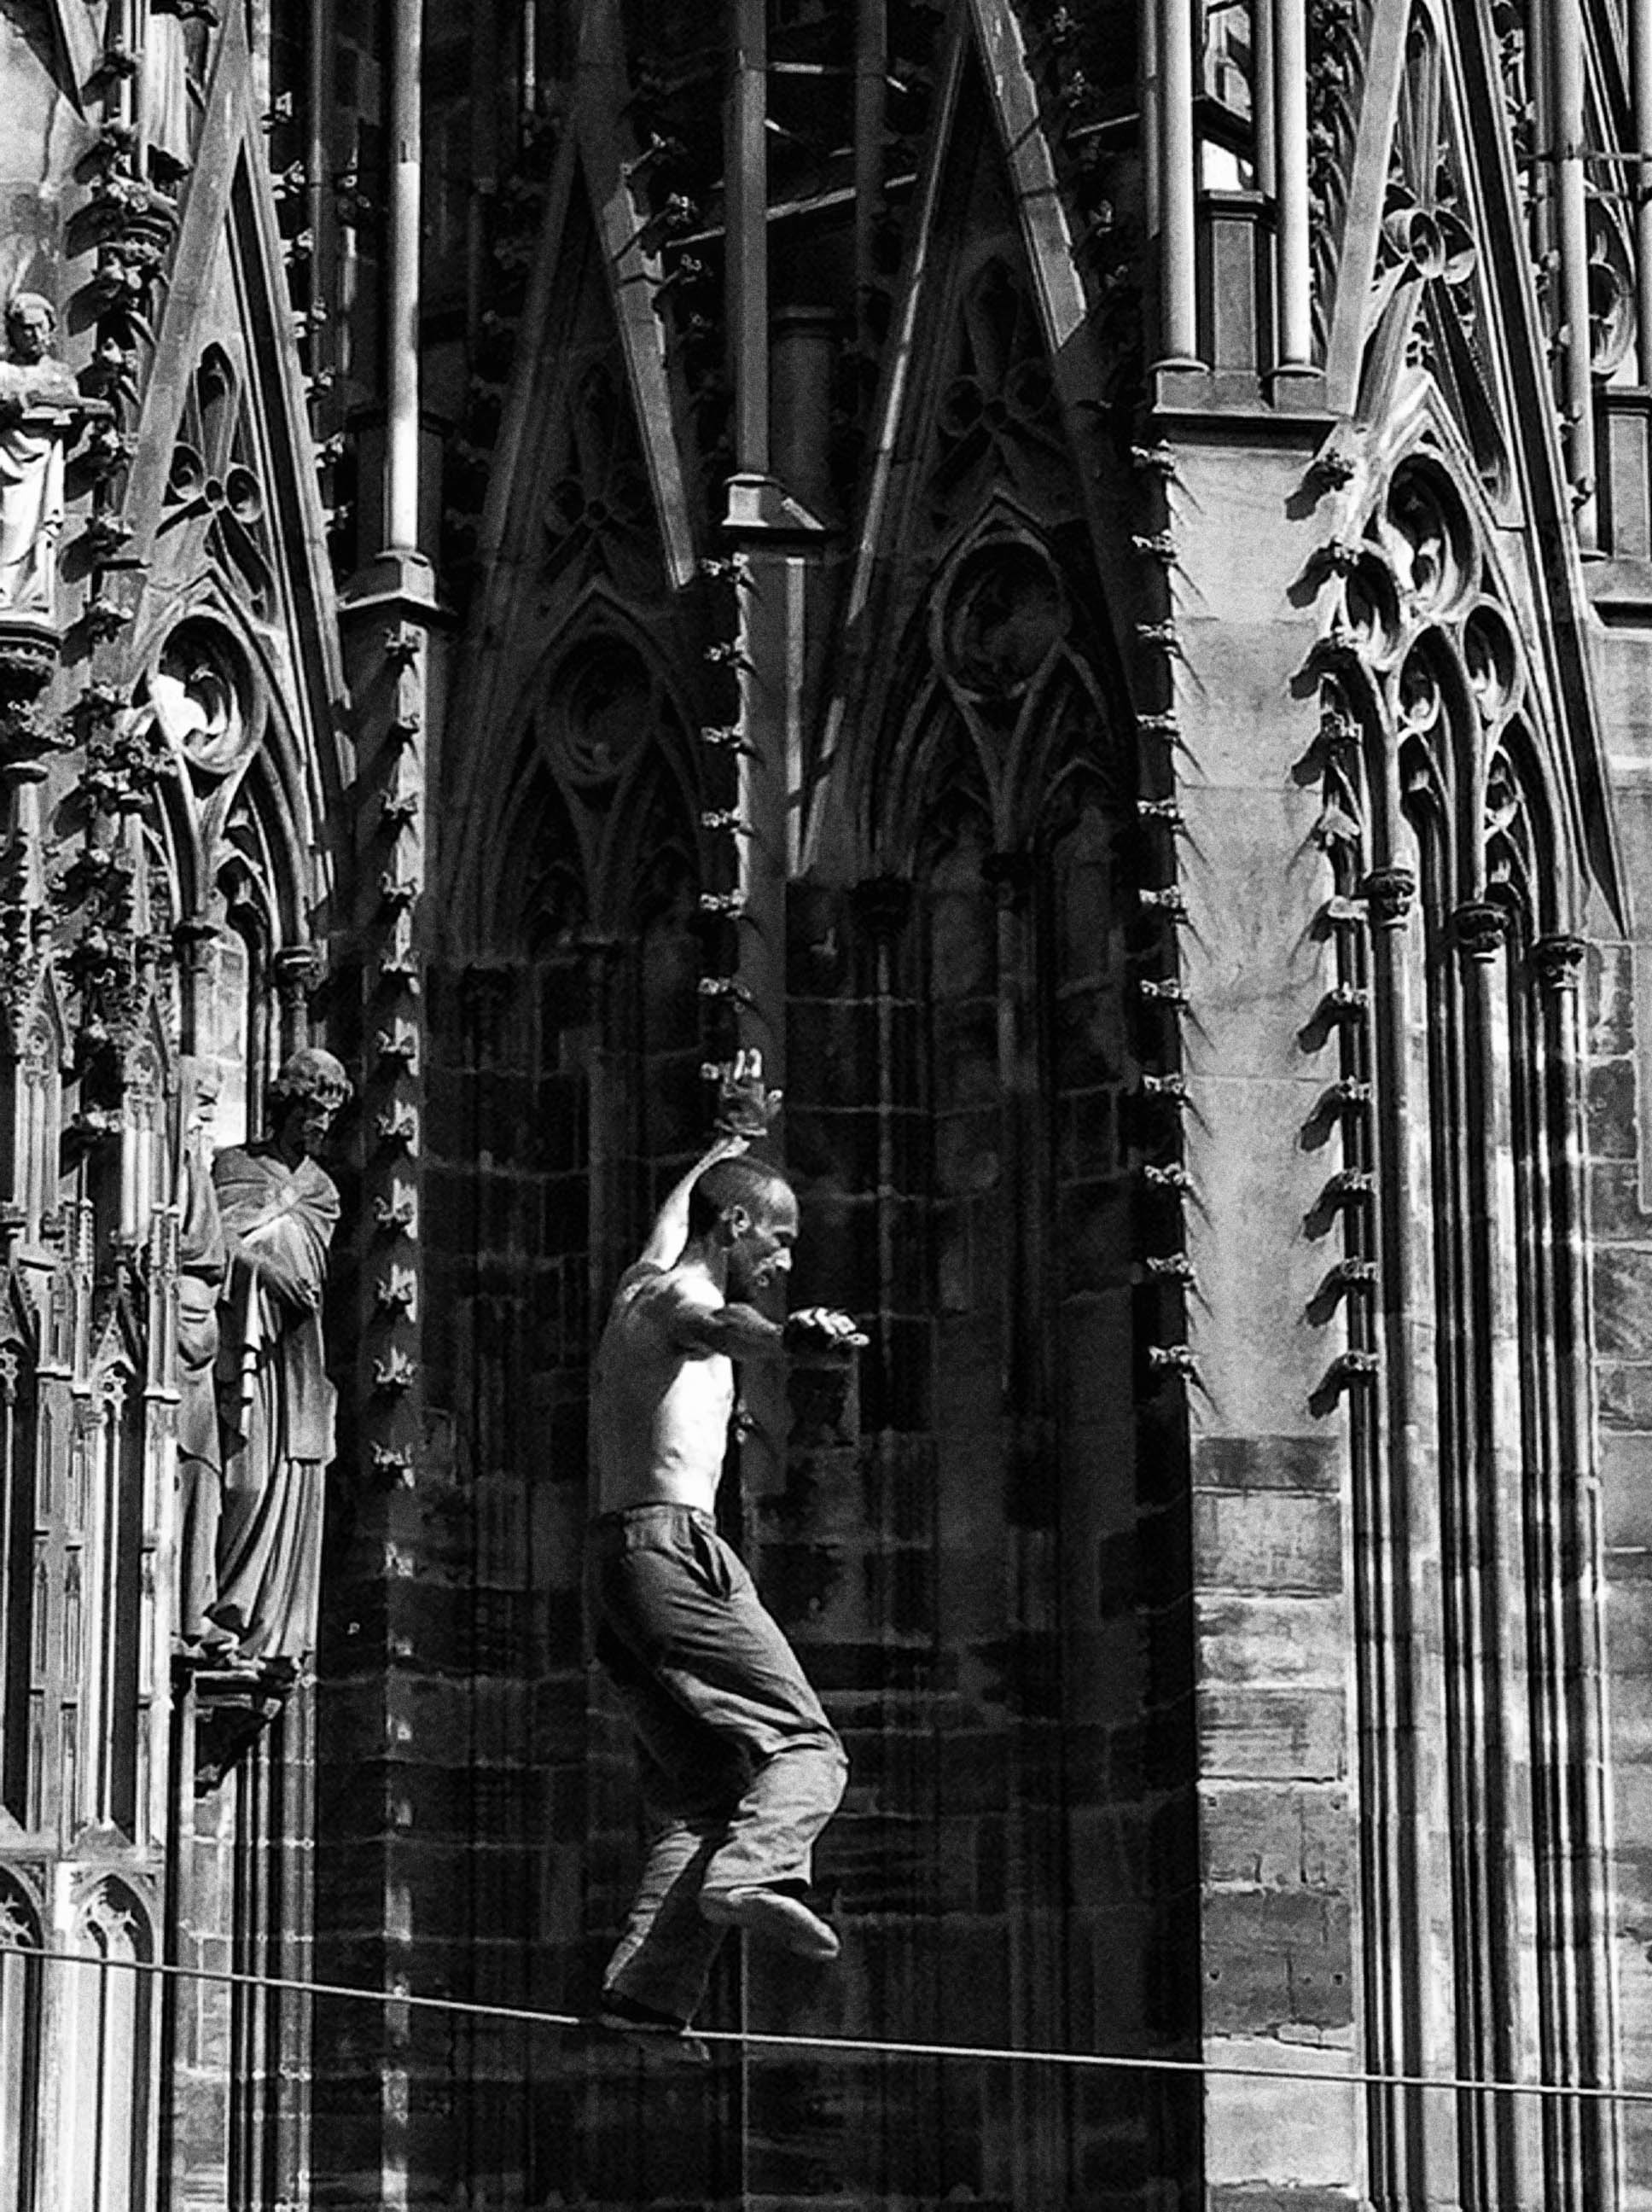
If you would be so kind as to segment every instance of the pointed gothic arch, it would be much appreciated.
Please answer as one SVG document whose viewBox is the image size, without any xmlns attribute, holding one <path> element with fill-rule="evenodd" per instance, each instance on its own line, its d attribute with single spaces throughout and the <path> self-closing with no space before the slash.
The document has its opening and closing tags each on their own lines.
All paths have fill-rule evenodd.
<svg viewBox="0 0 1652 2212">
<path fill-rule="evenodd" d="M 13 1199 L 21 1211 L 23 1235 L 31 1244 L 40 1240 L 46 1216 L 57 1201 L 60 1174 L 59 1139 L 66 1085 L 71 1079 L 71 1045 L 61 987 L 54 964 L 44 961 L 36 970 L 21 1007 L 7 1025 L 11 1034 L 0 1036 L 0 1111 L 5 1117 L 10 1155 Z"/>
<path fill-rule="evenodd" d="M 1322 841 L 1354 926 L 1336 933 L 1343 1029 L 1342 1174 L 1364 1197 L 1343 1212 L 1343 1268 L 1375 1294 L 1347 1304 L 1345 1371 L 1383 1376 L 1350 1407 L 1357 1558 L 1438 1549 L 1440 1585 L 1399 1592 L 1363 1568 L 1358 1578 L 1363 1813 L 1374 1901 L 1364 1972 L 1367 2050 L 1380 2069 L 1425 2070 L 1435 1998 L 1417 1976 L 1424 1924 L 1448 1930 L 1456 2069 L 1468 2078 L 1505 2075 L 1535 2049 L 1548 2080 L 1588 2080 L 1612 2002 L 1606 1926 L 1595 1906 L 1606 1840 L 1599 1780 L 1579 1748 L 1599 1740 L 1600 1625 L 1587 1598 L 1596 1571 L 1587 1483 L 1587 1291 L 1570 1228 L 1581 1214 L 1574 961 L 1556 954 L 1582 901 L 1582 843 L 1543 696 L 1542 672 L 1527 665 L 1476 492 L 1465 492 L 1436 450 L 1405 455 L 1370 501 L 1370 558 L 1387 574 L 1382 623 L 1354 622 L 1345 583 L 1333 617 L 1338 669 L 1330 688 Z M 1509 2116 L 1493 2100 L 1466 2094 L 1439 2142 L 1466 2202 L 1484 2196 L 1517 2157 Z M 1604 2188 L 1613 2158 L 1607 2136 L 1580 2106 L 1546 2130 L 1545 2185 L 1558 2199 Z M 1373 2191 L 1400 2188 L 1426 2124 L 1406 2093 L 1383 2088 L 1372 2094 Z M 1428 1777 L 1392 1728 L 1395 1684 L 1443 1752 Z M 1509 1876 L 1506 1837 L 1527 1837 L 1540 1873 L 1530 1901 Z M 1418 1178 L 1432 1200 L 1418 1218 L 1394 1176 Z M 1534 1950 L 1547 1963 L 1532 1986 L 1519 1963 Z M 1588 1865 L 1586 1884 L 1546 1869 Z"/>
<path fill-rule="evenodd" d="M 15 1270 L 8 1273 L 0 1312 L 0 1815 L 8 1815 L 21 1831 L 27 1826 L 30 1804 L 31 1715 L 35 1674 L 36 1525 L 44 1504 L 38 1447 L 37 1324 L 33 1307 Z"/>
<path fill-rule="evenodd" d="M 35 2199 L 39 2117 L 44 2101 L 40 2063 L 45 1961 L 30 1954 L 42 1949 L 42 1917 L 39 1900 L 20 1875 L 0 1866 L 0 1939 L 7 1948 L 0 1955 L 0 2212 L 32 2212 Z"/>
<path fill-rule="evenodd" d="M 524 760 L 515 780 L 518 794 L 513 811 L 513 826 L 498 886 L 499 934 L 495 941 L 505 946 L 517 946 L 530 961 L 576 951 L 581 933 L 591 926 L 590 857 L 575 819 L 544 755 L 537 727 L 530 722 L 525 734 Z"/>
<path fill-rule="evenodd" d="M 456 941 L 489 945 L 495 927 L 515 928 L 511 891 L 501 896 L 497 854 L 522 850 L 520 830 L 531 829 L 541 792 L 554 789 L 584 872 L 591 925 L 602 930 L 617 926 L 634 856 L 638 789 L 657 773 L 667 774 L 691 813 L 707 802 L 704 778 L 689 735 L 698 721 L 684 687 L 641 612 L 603 580 L 586 578 L 541 650 L 505 725 L 484 744 L 502 773 L 475 775 L 472 804 L 452 854 L 451 931 Z"/>
<path fill-rule="evenodd" d="M 76 2204 L 88 2212 L 145 2212 L 154 2179 L 158 2114 L 155 2107 L 150 2052 L 157 2030 L 156 1978 L 140 1970 L 156 1955 L 151 1910 L 138 1891 L 117 1876 L 103 1876 L 83 1887 L 76 1903 L 70 1948 L 101 1966 L 99 1971 L 77 1970 L 66 1981 L 64 2002 L 70 2015 L 68 2078 L 61 2084 L 59 2109 L 65 2132 L 65 2168 Z M 85 2125 L 85 2114 L 99 2114 L 99 2126 Z"/>
<path fill-rule="evenodd" d="M 1096 665 L 1096 625 L 1090 617 L 1088 578 L 1075 578 L 1048 534 L 1002 489 L 938 562 L 932 581 L 909 619 L 884 706 L 885 720 L 860 747 L 860 832 L 874 872 L 904 869 L 914 853 L 943 757 L 967 759 L 987 796 L 997 846 L 1006 852 L 1030 847 L 1049 791 L 1071 773 L 1092 775 L 1125 803 L 1135 795 L 1134 752 L 1114 734 L 1124 722 Z"/>
</svg>

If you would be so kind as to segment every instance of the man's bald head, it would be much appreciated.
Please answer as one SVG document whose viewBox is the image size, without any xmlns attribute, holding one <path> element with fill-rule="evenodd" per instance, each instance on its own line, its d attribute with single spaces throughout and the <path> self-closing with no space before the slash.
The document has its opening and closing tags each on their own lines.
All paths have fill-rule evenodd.
<svg viewBox="0 0 1652 2212">
<path fill-rule="evenodd" d="M 786 1179 L 772 1166 L 742 1157 L 714 1162 L 697 1180 L 689 1195 L 689 1235 L 703 1237 L 737 1207 L 754 1219 L 771 1218 L 777 1212 L 796 1212 L 796 1197 Z"/>
</svg>

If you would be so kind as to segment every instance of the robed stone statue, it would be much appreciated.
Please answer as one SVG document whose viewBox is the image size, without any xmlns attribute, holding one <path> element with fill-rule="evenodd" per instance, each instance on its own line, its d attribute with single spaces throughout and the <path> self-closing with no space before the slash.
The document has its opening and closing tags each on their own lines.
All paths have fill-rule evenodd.
<svg viewBox="0 0 1652 2212">
<path fill-rule="evenodd" d="M 50 350 L 56 327 L 55 310 L 41 295 L 21 291 L 12 295 L 5 308 L 6 359 L 0 362 L 0 615 L 49 624 L 54 613 L 55 551 L 64 519 L 64 447 L 70 416 L 85 405 L 71 373 Z"/>
<path fill-rule="evenodd" d="M 234 1645 L 234 1637 L 212 1617 L 218 1597 L 217 1551 L 222 1516 L 222 1460 L 216 1380 L 220 1340 L 218 1310 L 228 1272 L 228 1250 L 212 1175 L 211 1125 L 220 1087 L 216 1061 L 191 1058 L 179 1069 L 184 1106 L 179 1189 L 179 1267 L 177 1329 L 178 1577 L 178 1634 L 182 1645 L 207 1657 L 221 1657 Z"/>
<path fill-rule="evenodd" d="M 222 1478 L 213 1621 L 234 1639 L 234 1661 L 298 1667 L 315 1650 L 325 1471 L 334 1455 L 336 1393 L 326 1374 L 320 1313 L 329 1251 L 340 1211 L 337 1187 L 314 1158 L 349 1087 L 341 1064 L 325 1051 L 306 1047 L 286 1060 L 270 1089 L 269 1134 L 257 1143 L 219 1153 L 211 1176 L 227 1248 L 228 1269 L 218 1310 L 217 1382 Z"/>
</svg>

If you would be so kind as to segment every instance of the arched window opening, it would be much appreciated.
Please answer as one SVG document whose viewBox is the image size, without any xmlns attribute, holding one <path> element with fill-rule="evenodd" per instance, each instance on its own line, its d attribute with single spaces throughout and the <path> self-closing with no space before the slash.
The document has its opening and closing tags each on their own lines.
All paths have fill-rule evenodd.
<svg viewBox="0 0 1652 2212">
<path fill-rule="evenodd" d="M 35 1374 L 32 1345 L 11 1316 L 0 1328 L 0 1806 L 22 1827 L 28 1824 L 31 1680 L 36 1637 L 34 1609 L 36 1522 L 39 1512 Z"/>
<path fill-rule="evenodd" d="M 533 1106 L 527 1121 L 491 1117 L 483 1139 L 495 1168 L 531 1179 L 532 1200 L 543 1223 L 539 1263 L 544 1273 L 536 1310 L 541 1355 L 555 1371 L 559 1440 L 578 1466 L 584 1462 L 568 1424 L 583 1420 L 590 1331 L 590 1089 L 598 1061 L 604 955 L 592 942 L 588 890 L 574 823 L 550 773 L 536 766 L 520 802 L 521 855 L 511 896 L 521 962 L 501 986 L 499 1068 L 520 1065 L 515 1081 L 528 1086 Z"/>
<path fill-rule="evenodd" d="M 39 2074 L 43 1960 L 28 1954 L 41 1948 L 40 1920 L 33 1902 L 15 1876 L 0 1869 L 0 1942 L 8 1948 L 0 1953 L 0 2212 L 35 2212 L 38 2119 L 45 2088 Z"/>
<path fill-rule="evenodd" d="M 194 388 L 202 449 L 216 462 L 227 453 L 238 412 L 237 380 L 233 365 L 222 348 L 214 344 L 205 348 L 196 372 Z"/>
<path fill-rule="evenodd" d="M 65 1067 L 70 1047 L 54 983 L 46 977 L 25 1017 L 20 1048 L 7 1070 L 12 1127 L 14 1192 L 23 1215 L 24 1235 L 32 1243 L 40 1239 L 46 1214 L 57 1206 L 61 1177 L 60 1135 L 65 1121 Z"/>
<path fill-rule="evenodd" d="M 1369 537 L 1390 613 L 1379 635 L 1342 634 L 1365 665 L 1330 687 L 1339 715 L 1353 685 L 1364 702 L 1352 744 L 1330 748 L 1324 780 L 1341 1041 L 1343 1188 L 1356 1532 L 1362 1807 L 1372 1909 L 1364 1959 L 1369 2064 L 1500 2079 L 1534 2063 L 1553 2081 L 1589 2080 L 1610 1978 L 1609 1936 L 1576 1869 L 1599 1862 L 1606 1832 L 1594 1763 L 1578 1748 L 1598 1738 L 1596 1632 L 1574 1595 L 1598 1539 L 1576 1480 L 1589 1454 L 1579 1266 L 1575 941 L 1552 935 L 1568 866 L 1534 735 L 1517 634 L 1493 598 L 1469 513 L 1442 467 L 1418 461 L 1398 471 Z M 1543 2118 L 1545 2200 L 1593 2202 L 1612 2156 L 1598 2114 L 1558 2106 Z M 1489 2199 L 1517 2155 L 1514 2118 L 1498 2099 L 1467 2093 L 1459 2100 L 1453 2185 L 1465 2202 Z M 1371 2090 L 1372 2195 L 1406 2189 L 1405 2145 L 1421 2121 L 1401 2092 Z M 1416 1980 L 1431 1929 L 1450 1928 L 1453 1983 L 1443 2013 Z M 1527 1889 L 1511 1873 L 1507 1838 L 1529 1836 L 1535 1879 Z M 1438 1588 L 1406 1564 L 1438 1548 Z M 1440 1757 L 1418 1764 L 1418 1742 L 1437 1742 Z"/>
<path fill-rule="evenodd" d="M 155 1978 L 134 1968 L 154 1956 L 147 1916 L 135 1894 L 123 1884 L 112 1879 L 100 1884 L 81 1911 L 73 1947 L 87 1958 L 106 1963 L 102 1971 L 65 1971 L 67 2078 L 64 2085 L 66 2198 L 80 2212 L 146 2212 L 151 2169 L 150 2057 L 154 2029 Z"/>
<path fill-rule="evenodd" d="M 89 1793 L 87 1816 L 134 1837 L 141 1721 L 140 1701 L 143 1508 L 143 1441 L 135 1376 L 125 1359 L 106 1365 L 98 1377 L 94 1405 L 95 1425 L 90 1444 L 92 1495 L 87 1529 L 86 1574 L 94 1601 L 85 1626 L 96 1642 L 81 1707 L 84 1734 L 83 1773 Z"/>
<path fill-rule="evenodd" d="M 629 957 L 634 963 L 634 989 L 627 994 L 636 1011 L 633 1044 L 636 1079 L 635 1147 L 644 1182 L 652 1175 L 659 1188 L 637 1194 L 647 1199 L 634 1225 L 640 1242 L 643 1218 L 699 1145 L 705 1117 L 700 1070 L 705 1053 L 698 986 L 703 966 L 697 907 L 701 880 L 695 839 L 680 799 L 663 775 L 654 782 L 635 848 L 639 860 L 629 902 Z"/>
<path fill-rule="evenodd" d="M 271 1016 L 271 961 L 274 945 L 267 885 L 252 866 L 238 855 L 220 871 L 219 887 L 225 903 L 226 923 L 210 948 L 201 977 L 195 1028 L 201 1052 L 217 1064 L 220 1087 L 215 1117 L 215 1141 L 220 1148 L 241 1144 L 261 1133 L 264 1094 L 273 1072 L 272 1051 L 276 1043 Z"/>
<path fill-rule="evenodd" d="M 1000 1229 L 994 1195 L 1000 1173 L 998 940 L 988 873 L 993 848 L 992 824 L 984 797 L 963 763 L 947 776 L 925 829 L 914 872 L 927 1012 L 927 1114 L 930 1139 L 930 1222 L 938 1340 L 931 1417 L 944 1423 L 956 1417 L 967 1429 L 981 1410 L 974 1401 L 999 1373 L 997 1309 L 1001 1275 L 993 1262 Z M 995 1425 L 1001 1410 L 994 1401 L 987 1418 Z"/>
</svg>

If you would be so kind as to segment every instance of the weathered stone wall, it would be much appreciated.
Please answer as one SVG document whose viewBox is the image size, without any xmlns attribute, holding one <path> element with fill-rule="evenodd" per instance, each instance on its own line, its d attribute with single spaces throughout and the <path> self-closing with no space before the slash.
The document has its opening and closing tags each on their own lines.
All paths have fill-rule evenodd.
<svg viewBox="0 0 1652 2212">
<path fill-rule="evenodd" d="M 1347 2201 L 1359 2171 L 1352 2096 L 1332 2085 L 1355 2046 L 1349 1668 L 1353 1634 L 1348 1564 L 1351 1537 L 1343 1399 L 1325 1383 L 1345 1340 L 1341 1306 L 1325 1307 L 1324 1281 L 1340 1254 L 1338 1214 L 1321 1203 L 1327 1181 L 1346 1163 L 1321 1111 L 1326 1089 L 1342 1074 L 1336 1029 L 1313 1019 L 1335 972 L 1323 915 L 1333 878 L 1313 836 L 1318 800 L 1303 770 L 1315 738 L 1317 711 L 1300 681 L 1314 630 L 1291 611 L 1307 534 L 1296 527 L 1306 447 L 1177 437 L 1177 474 L 1167 495 L 1179 561 L 1169 586 L 1179 628 L 1169 678 L 1180 730 L 1170 767 L 1188 825 L 1178 856 L 1189 914 L 1179 963 L 1187 991 L 1187 1246 L 1197 1275 L 1188 1329 L 1198 1371 L 1189 1391 L 1202 1898 L 1199 1935 L 1206 2056 L 1264 2067 L 1323 2068 L 1326 2084 L 1212 2079 L 1206 2090 L 1207 2203 L 1314 2207 Z"/>
<path fill-rule="evenodd" d="M 1600 658 L 1613 733 L 1615 811 L 1633 903 L 1621 929 L 1605 915 L 1587 964 L 1582 1011 L 1587 1060 L 1585 1110 L 1599 1425 L 1599 1517 L 1603 1551 L 1609 1761 L 1614 1838 L 1609 1878 L 1620 2014 L 1619 2076 L 1631 2085 L 1652 2078 L 1652 1181 L 1647 1115 L 1652 1070 L 1652 918 L 1644 886 L 1652 880 L 1652 798 L 1645 781 L 1652 755 L 1652 654 L 1639 637 L 1608 631 Z M 1652 2205 L 1652 2130 L 1642 2108 L 1631 2104 L 1620 2112 L 1627 2208 Z"/>
</svg>

